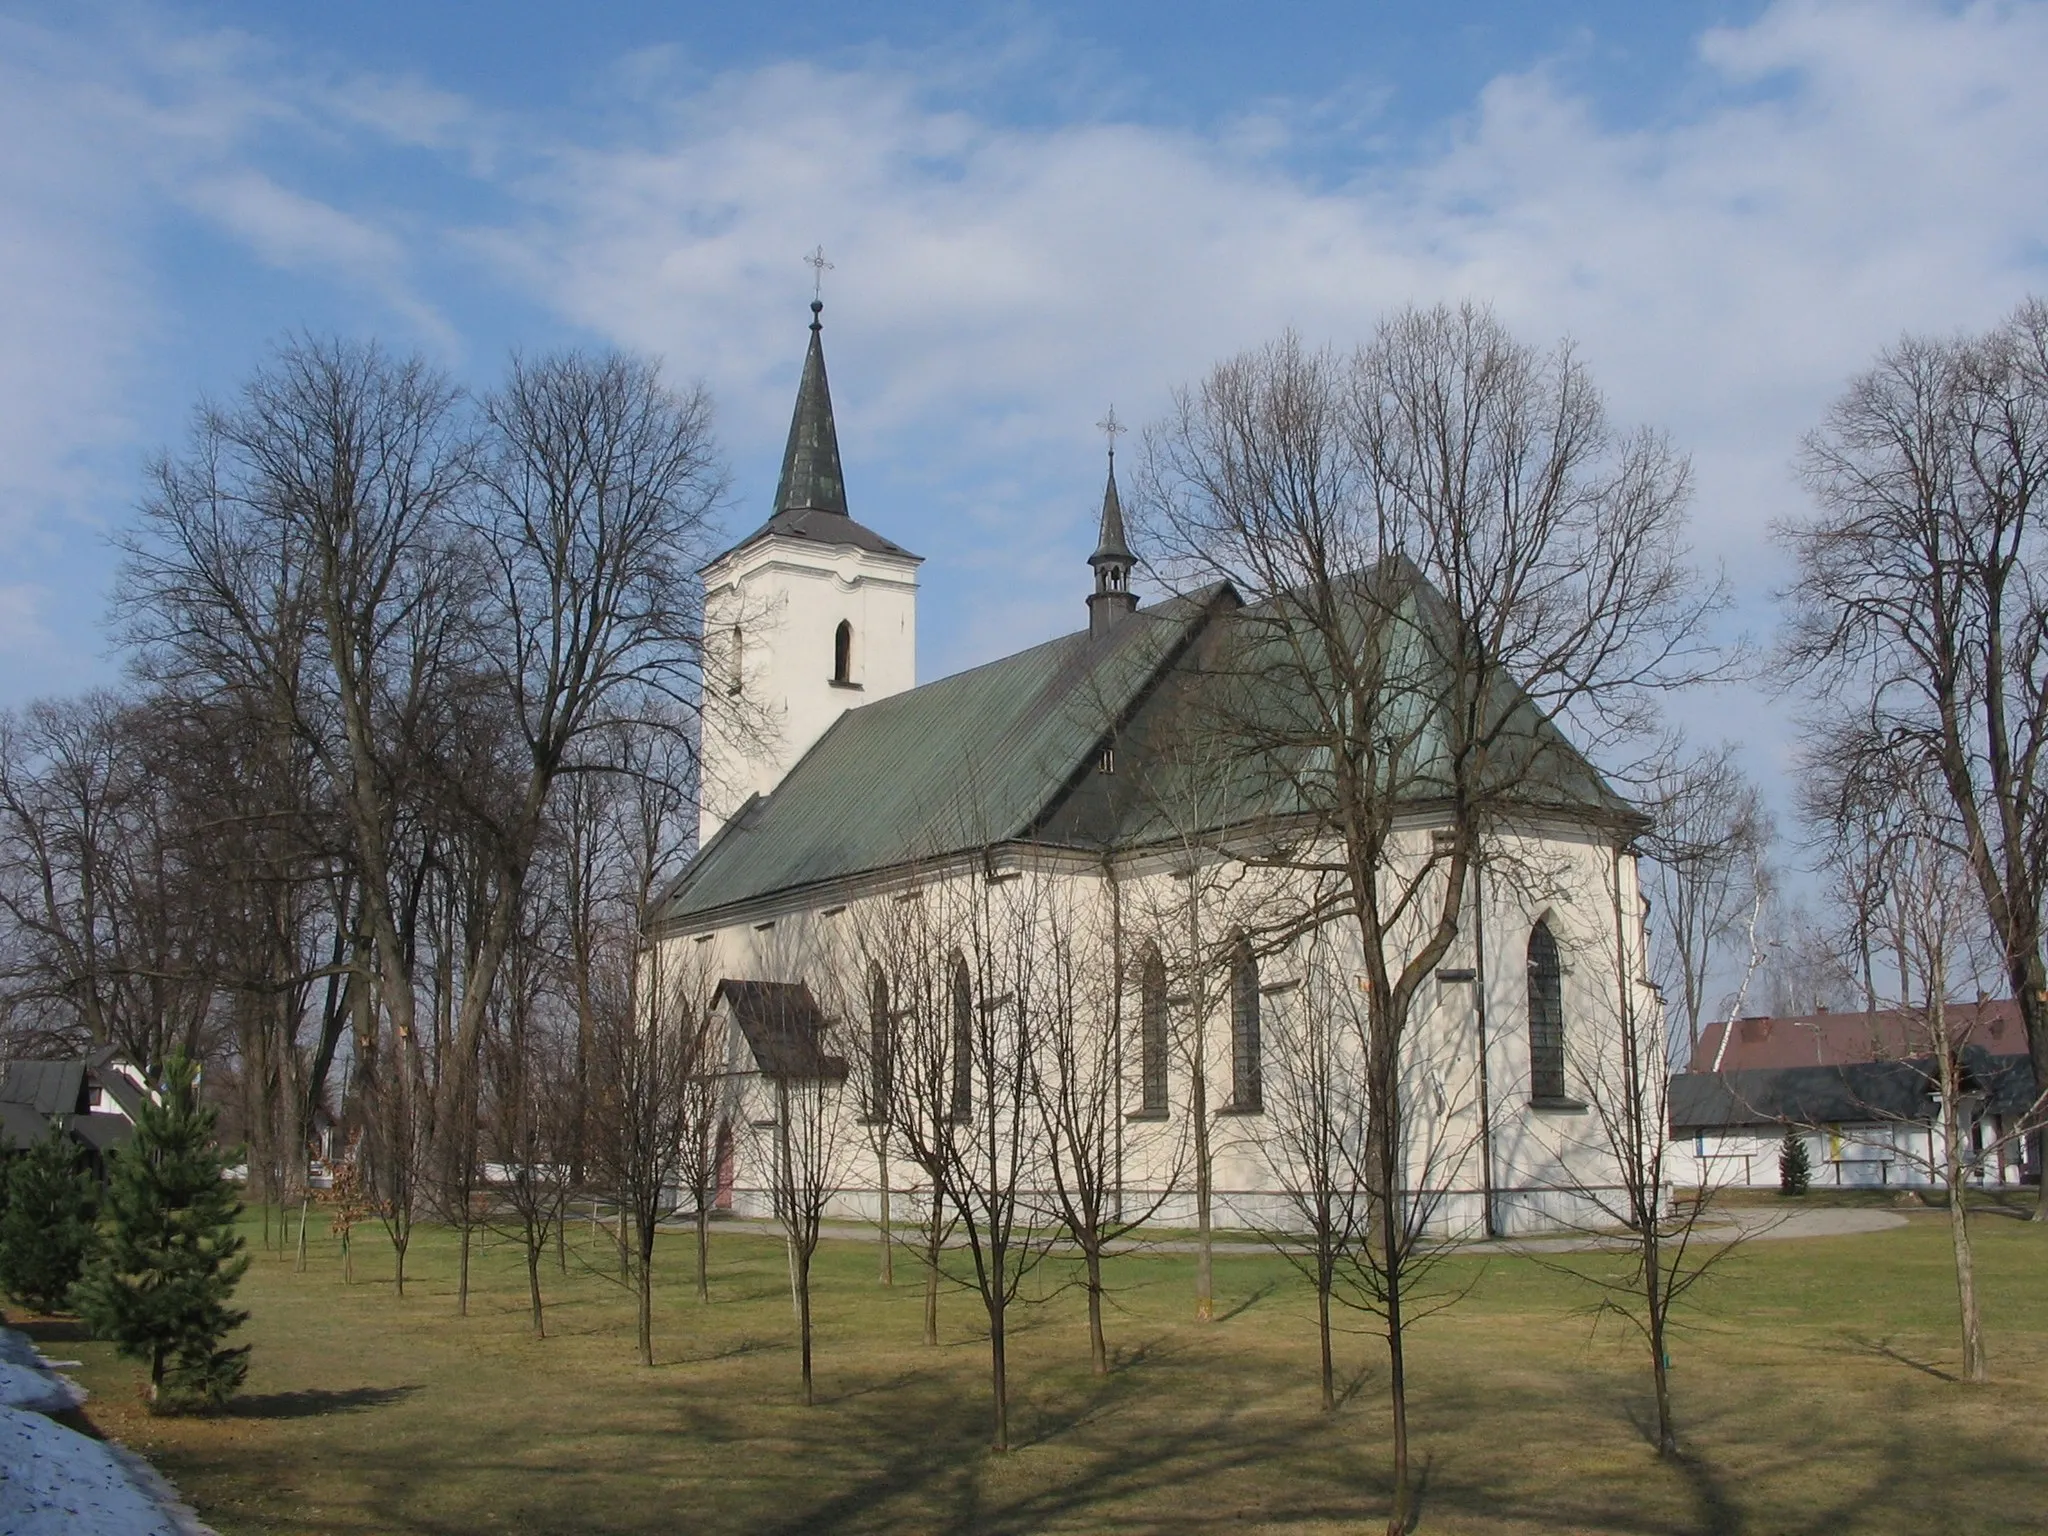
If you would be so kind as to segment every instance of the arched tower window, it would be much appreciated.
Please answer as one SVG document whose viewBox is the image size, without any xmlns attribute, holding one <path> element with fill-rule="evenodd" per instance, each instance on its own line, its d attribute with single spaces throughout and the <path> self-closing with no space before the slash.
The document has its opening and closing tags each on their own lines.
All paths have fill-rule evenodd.
<svg viewBox="0 0 2048 1536">
<path fill-rule="evenodd" d="M 841 621 L 835 632 L 833 682 L 839 684 L 848 684 L 852 683 L 851 668 L 853 633 L 850 621 Z"/>
<path fill-rule="evenodd" d="M 951 992 L 952 1114 L 956 1121 L 970 1120 L 973 1110 L 973 1015 L 974 1003 L 968 966 L 963 956 L 956 952 L 952 960 Z"/>
<path fill-rule="evenodd" d="M 1233 1092 L 1231 1108 L 1242 1113 L 1262 1109 L 1261 1024 L 1261 998 L 1257 962 L 1247 938 L 1239 936 L 1232 947 L 1231 974 Z"/>
<path fill-rule="evenodd" d="M 1527 957 L 1532 1099 L 1559 1100 L 1566 1098 L 1565 1035 L 1562 999 L 1562 970 L 1557 943 L 1546 923 L 1539 920 L 1530 933 Z"/>
<path fill-rule="evenodd" d="M 1167 980 L 1164 962 L 1156 946 L 1147 944 L 1140 967 L 1140 1054 L 1143 1114 L 1163 1116 L 1168 1112 L 1167 1035 Z"/>
<path fill-rule="evenodd" d="M 887 1120 L 893 1084 L 893 1034 L 890 1015 L 890 992 L 887 979 L 880 965 L 876 962 L 870 966 L 869 1004 L 870 1020 L 870 1097 L 869 1112 L 871 1120 Z"/>
<path fill-rule="evenodd" d="M 742 692 L 744 675 L 744 632 L 741 624 L 735 623 L 731 628 L 731 670 L 728 682 L 728 693 L 736 696 Z"/>
</svg>

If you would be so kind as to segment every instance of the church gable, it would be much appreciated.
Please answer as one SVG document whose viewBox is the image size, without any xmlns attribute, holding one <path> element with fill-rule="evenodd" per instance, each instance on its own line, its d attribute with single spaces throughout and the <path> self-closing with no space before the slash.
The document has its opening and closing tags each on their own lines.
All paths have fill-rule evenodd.
<svg viewBox="0 0 2048 1536">
<path fill-rule="evenodd" d="M 1077 633 L 845 713 L 795 765 L 773 794 L 753 801 L 700 854 L 683 876 L 661 919 L 669 927 L 790 891 L 1014 840 L 1038 829 L 1067 788 L 1092 768 L 1111 729 L 1127 716 L 1228 589 L 1218 587 L 1133 614 L 1106 634 Z"/>
</svg>

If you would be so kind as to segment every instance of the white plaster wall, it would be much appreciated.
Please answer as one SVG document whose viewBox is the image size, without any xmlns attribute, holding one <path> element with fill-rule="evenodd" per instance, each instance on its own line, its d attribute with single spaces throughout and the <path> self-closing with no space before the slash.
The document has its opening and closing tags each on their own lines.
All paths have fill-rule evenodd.
<svg viewBox="0 0 2048 1536">
<path fill-rule="evenodd" d="M 1552 828 L 1501 846 L 1500 868 L 1481 882 L 1484 946 L 1464 932 L 1441 968 L 1482 970 L 1487 1012 L 1484 1088 L 1496 1229 L 1509 1233 L 1602 1223 L 1602 1212 L 1581 1191 L 1615 1184 L 1615 1161 L 1598 1114 L 1530 1105 L 1526 961 L 1529 929 L 1545 916 L 1564 951 L 1568 1075 L 1576 1095 L 1591 1102 L 1613 1088 L 1625 993 L 1654 1063 L 1663 1025 L 1654 991 L 1641 980 L 1642 934 L 1633 860 L 1620 859 L 1623 955 L 1617 957 L 1614 854 L 1598 836 Z M 1486 1217 L 1477 982 L 1426 981 L 1411 1024 L 1406 1073 L 1412 1126 L 1411 1183 L 1427 1187 L 1447 1235 L 1479 1235 Z M 670 945 L 702 945 L 716 976 L 808 981 L 824 1006 L 864 1030 L 865 963 L 851 952 L 864 910 L 899 899 L 885 890 L 669 939 Z M 1202 1065 L 1212 1117 L 1215 1218 L 1219 1226 L 1285 1224 L 1285 1211 L 1268 1146 L 1272 1114 L 1222 1115 L 1231 1093 L 1231 1031 L 1227 984 L 1212 979 Z M 1118 881 L 1131 983 L 1123 1001 L 1125 1103 L 1134 1112 L 1141 1098 L 1135 954 L 1139 934 L 1160 931 L 1173 994 L 1181 995 L 1169 916 L 1187 909 L 1187 884 L 1158 867 L 1134 869 Z M 1193 1061 L 1170 1052 L 1168 1121 L 1130 1120 L 1123 1126 L 1126 1203 L 1148 1204 L 1183 1158 Z M 1284 912 L 1297 897 L 1284 874 L 1218 868 L 1202 894 L 1206 940 Z M 1099 871 L 1039 875 L 1072 931 L 1110 945 L 1111 890 Z M 854 1086 L 841 1103 L 846 1141 L 844 1215 L 873 1216 L 879 1179 Z M 1295 949 L 1261 959 L 1263 1031 L 1271 1043 L 1305 1001 L 1285 984 L 1307 973 L 1305 955 Z M 741 1136 L 736 1206 L 760 1207 L 763 1178 Z M 1160 1208 L 1160 1224 L 1190 1225 L 1193 1197 L 1183 1192 Z M 978 868 L 942 880 L 950 899 L 970 896 L 982 885 Z M 902 1195 L 918 1175 L 900 1159 L 892 1166 L 891 1189 Z M 1427 829 L 1417 829 L 1409 843 L 1411 859 L 1427 849 Z M 1188 1010 L 1178 1006 L 1173 1028 L 1187 1039 Z M 1355 936 L 1339 931 L 1332 942 L 1356 946 Z"/>
<path fill-rule="evenodd" d="M 750 795 L 771 793 L 790 768 L 847 709 L 915 687 L 916 561 L 903 557 L 771 535 L 718 561 L 705 572 L 708 655 L 704 736 L 705 778 L 699 833 L 701 847 Z M 851 687 L 834 684 L 835 632 L 842 621 L 852 624 Z M 731 692 L 736 670 L 740 692 Z"/>
</svg>

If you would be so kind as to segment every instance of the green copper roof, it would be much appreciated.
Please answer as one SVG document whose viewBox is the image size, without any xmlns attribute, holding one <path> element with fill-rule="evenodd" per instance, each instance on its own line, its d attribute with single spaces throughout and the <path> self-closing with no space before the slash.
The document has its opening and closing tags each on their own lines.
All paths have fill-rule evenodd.
<svg viewBox="0 0 2048 1536">
<path fill-rule="evenodd" d="M 1226 583 L 1134 613 L 1099 634 L 1080 632 L 843 714 L 768 797 L 751 801 L 687 868 L 663 911 L 664 926 L 723 921 L 713 914 L 837 880 L 1025 840 L 1101 854 L 1285 818 L 1328 816 L 1333 794 L 1318 694 L 1302 671 L 1301 631 L 1287 620 L 1293 596 L 1246 607 Z M 1363 728 L 1398 745 L 1400 763 L 1390 780 L 1403 800 L 1424 806 L 1450 793 L 1446 671 L 1454 630 L 1447 606 L 1407 563 L 1390 561 L 1337 587 L 1347 632 L 1386 657 L 1386 688 Z M 1499 786 L 1500 804 L 1622 823 L 1637 816 L 1522 690 L 1489 668 L 1486 698 L 1473 704 L 1486 757 L 1479 779 Z M 1115 746 L 1115 773 L 1096 772 L 1103 746 Z M 1202 724 L 1228 716 L 1221 732 Z"/>
<path fill-rule="evenodd" d="M 1228 588 L 1218 587 L 1139 611 L 1105 635 L 1072 634 L 1000 660 L 846 712 L 802 758 L 771 796 L 751 802 L 696 856 L 671 897 L 662 921 L 679 924 L 696 914 L 847 876 L 939 858 L 1029 835 L 1075 777 L 1092 774 L 1102 742 Z"/>
<path fill-rule="evenodd" d="M 775 508 L 776 514 L 805 510 L 847 515 L 848 507 L 822 348 L 821 303 L 814 302 L 810 339 L 777 490 Z"/>
</svg>

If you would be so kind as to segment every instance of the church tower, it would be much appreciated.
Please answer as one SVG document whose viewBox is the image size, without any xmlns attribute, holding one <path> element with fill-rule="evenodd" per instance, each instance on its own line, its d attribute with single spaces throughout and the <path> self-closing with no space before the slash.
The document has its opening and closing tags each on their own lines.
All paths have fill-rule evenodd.
<svg viewBox="0 0 2048 1536">
<path fill-rule="evenodd" d="M 812 302 L 811 334 L 771 517 L 759 529 L 704 567 L 706 618 L 700 848 L 755 794 L 766 795 L 845 710 L 914 687 L 916 573 L 922 559 L 850 518 L 822 348 L 822 302 Z"/>
<path fill-rule="evenodd" d="M 1090 635 L 1100 635 L 1111 629 L 1138 606 L 1136 597 L 1130 590 L 1131 571 L 1136 561 L 1128 546 L 1114 471 L 1114 417 L 1113 410 L 1110 416 L 1109 470 L 1102 506 L 1097 551 L 1088 559 L 1094 573 L 1094 590 L 1088 599 Z"/>
</svg>

